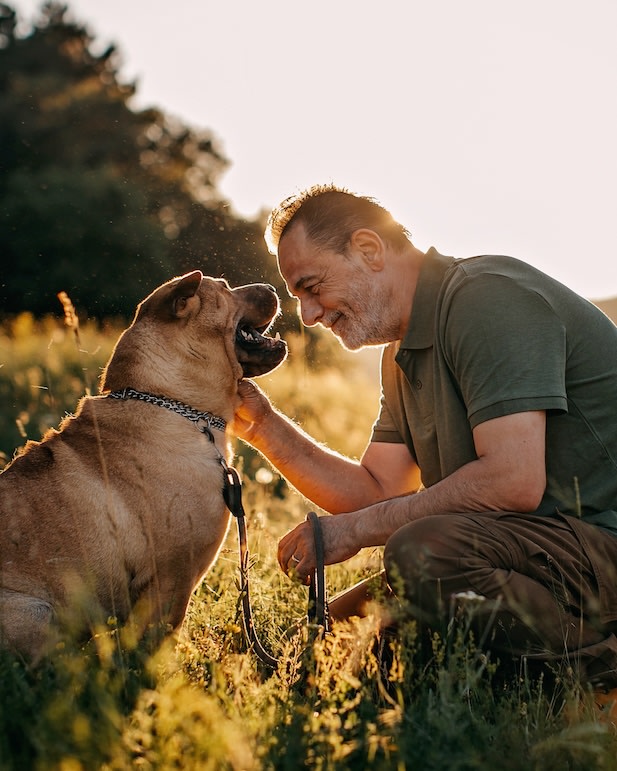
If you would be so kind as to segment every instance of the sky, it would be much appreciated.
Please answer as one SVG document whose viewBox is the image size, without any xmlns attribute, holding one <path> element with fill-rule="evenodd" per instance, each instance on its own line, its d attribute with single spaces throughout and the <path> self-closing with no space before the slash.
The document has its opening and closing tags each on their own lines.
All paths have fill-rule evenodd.
<svg viewBox="0 0 617 771">
<path fill-rule="evenodd" d="M 231 164 L 218 187 L 238 214 L 251 219 L 289 195 L 317 183 L 333 183 L 375 198 L 409 229 L 415 246 L 459 257 L 485 253 L 511 254 L 540 268 L 589 299 L 617 297 L 617 0 L 312 0 L 308 3 L 280 0 L 64 0 L 75 18 L 86 25 L 102 48 L 113 41 L 122 53 L 121 79 L 138 83 L 134 107 L 155 106 L 193 127 L 211 129 Z M 8 0 L 25 22 L 31 20 L 42 3 L 31 0 Z"/>
</svg>

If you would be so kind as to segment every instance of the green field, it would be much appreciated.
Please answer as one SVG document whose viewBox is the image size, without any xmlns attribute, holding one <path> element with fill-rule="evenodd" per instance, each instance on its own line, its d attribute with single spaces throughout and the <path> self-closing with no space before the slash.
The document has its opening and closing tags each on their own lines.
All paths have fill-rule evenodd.
<svg viewBox="0 0 617 771">
<path fill-rule="evenodd" d="M 275 672 L 265 668 L 244 648 L 239 601 L 236 534 L 232 527 L 218 561 L 194 596 L 179 642 L 151 652 L 147 645 L 136 647 L 128 634 L 110 624 L 84 647 L 65 643 L 35 671 L 7 654 L 0 654 L 0 770 L 55 769 L 66 771 L 101 769 L 417 769 L 438 771 L 552 769 L 617 769 L 617 737 L 592 708 L 590 698 L 566 672 L 556 678 L 536 678 L 523 673 L 505 675 L 492 659 L 476 648 L 468 628 L 473 606 L 433 635 L 429 648 L 420 647 L 413 622 L 402 623 L 398 638 L 382 641 L 383 656 L 374 618 L 337 626 L 330 635 L 311 646 L 305 624 L 298 634 L 286 633 L 306 613 L 307 591 L 283 575 L 274 564 L 278 537 L 305 517 L 310 505 L 287 486 L 253 451 L 238 445 L 236 465 L 243 473 L 251 555 L 251 590 L 258 633 L 281 663 Z M 84 326 L 78 339 L 55 318 L 37 322 L 24 313 L 0 329 L 0 448 L 6 461 L 26 439 L 35 439 L 74 409 L 79 396 L 96 390 L 98 377 L 119 332 L 118 326 Z M 335 449 L 356 456 L 361 454 L 378 407 L 378 387 L 366 356 L 333 355 L 324 341 L 329 363 L 309 370 L 303 354 L 303 338 L 292 338 L 289 362 L 260 382 L 280 408 L 297 419 L 305 429 Z M 379 549 L 365 550 L 347 564 L 326 568 L 330 594 L 380 569 Z"/>
</svg>

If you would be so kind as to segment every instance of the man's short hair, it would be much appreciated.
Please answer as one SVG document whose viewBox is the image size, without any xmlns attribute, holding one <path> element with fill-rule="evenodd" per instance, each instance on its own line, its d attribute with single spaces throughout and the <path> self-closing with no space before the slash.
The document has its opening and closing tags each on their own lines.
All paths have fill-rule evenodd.
<svg viewBox="0 0 617 771">
<path fill-rule="evenodd" d="M 407 229 L 395 220 L 390 213 L 373 198 L 352 193 L 346 189 L 333 185 L 315 185 L 305 190 L 286 198 L 271 213 L 268 219 L 264 236 L 270 253 L 276 256 L 281 238 L 288 228 L 293 224 L 303 223 L 308 238 L 318 247 L 330 249 L 342 254 L 346 252 L 352 233 L 361 228 L 369 228 L 376 232 L 395 249 L 403 249 L 409 244 L 410 234 Z"/>
</svg>

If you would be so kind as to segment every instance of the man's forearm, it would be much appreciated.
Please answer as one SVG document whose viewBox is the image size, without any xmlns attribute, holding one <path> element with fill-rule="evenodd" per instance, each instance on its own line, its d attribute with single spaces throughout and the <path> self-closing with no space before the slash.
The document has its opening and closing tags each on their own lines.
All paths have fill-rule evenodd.
<svg viewBox="0 0 617 771">
<path fill-rule="evenodd" d="M 485 511 L 531 511 L 533 507 L 526 498 L 523 482 L 508 474 L 506 469 L 495 468 L 491 461 L 486 459 L 478 459 L 463 466 L 451 475 L 426 490 L 381 501 L 345 516 L 338 527 L 342 537 L 343 529 L 348 529 L 348 538 L 358 548 L 384 545 L 390 536 L 402 526 L 427 516 L 452 513 L 469 513 Z"/>
<path fill-rule="evenodd" d="M 299 492 L 319 507 L 332 513 L 358 510 L 384 497 L 380 485 L 360 463 L 344 457 L 315 441 L 284 415 L 273 410 L 252 434 L 249 441 Z"/>
</svg>

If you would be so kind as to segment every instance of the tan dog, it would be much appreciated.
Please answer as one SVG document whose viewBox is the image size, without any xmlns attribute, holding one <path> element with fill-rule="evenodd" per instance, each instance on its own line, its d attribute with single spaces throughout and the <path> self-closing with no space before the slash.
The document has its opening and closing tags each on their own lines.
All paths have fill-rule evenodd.
<svg viewBox="0 0 617 771">
<path fill-rule="evenodd" d="M 40 442 L 28 442 L 24 450 L 0 475 L 0 642 L 36 660 L 43 654 L 55 616 L 85 614 L 84 625 L 112 616 L 122 623 L 134 619 L 141 630 L 148 624 L 181 625 L 191 593 L 216 557 L 230 521 L 222 494 L 224 471 L 222 458 L 229 459 L 224 425 L 234 418 L 239 380 L 272 371 L 286 357 L 286 344 L 265 334 L 280 307 L 272 287 L 258 283 L 231 290 L 225 281 L 207 278 L 197 271 L 162 285 L 139 305 L 133 322 L 120 338 L 101 378 L 101 395 L 81 399 L 75 416 L 64 419 L 59 431 L 50 430 Z"/>
</svg>

